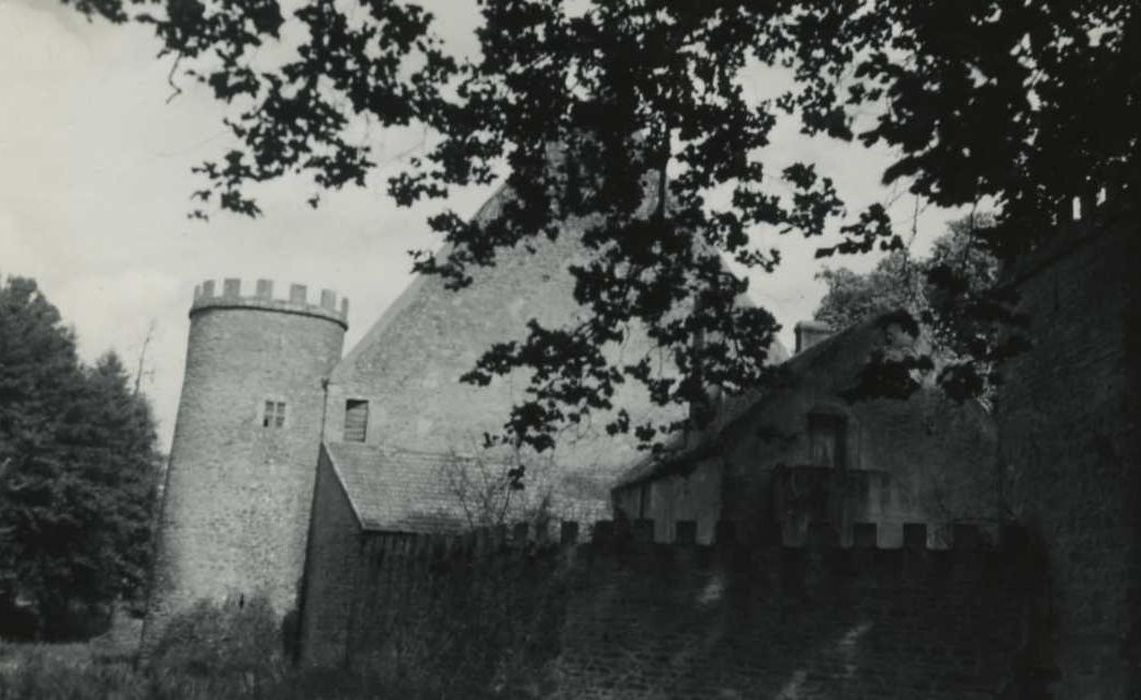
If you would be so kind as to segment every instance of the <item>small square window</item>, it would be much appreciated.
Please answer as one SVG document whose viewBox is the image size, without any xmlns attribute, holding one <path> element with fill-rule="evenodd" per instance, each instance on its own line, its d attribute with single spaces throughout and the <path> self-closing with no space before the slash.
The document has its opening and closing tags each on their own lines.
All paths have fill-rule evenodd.
<svg viewBox="0 0 1141 700">
<path fill-rule="evenodd" d="M 369 408 L 369 401 L 351 399 L 346 401 L 344 429 L 344 442 L 366 442 Z"/>
<path fill-rule="evenodd" d="M 265 402 L 263 416 L 263 427 L 269 427 L 280 428 L 284 426 L 285 420 L 286 406 L 285 402 L 267 400 Z"/>
</svg>

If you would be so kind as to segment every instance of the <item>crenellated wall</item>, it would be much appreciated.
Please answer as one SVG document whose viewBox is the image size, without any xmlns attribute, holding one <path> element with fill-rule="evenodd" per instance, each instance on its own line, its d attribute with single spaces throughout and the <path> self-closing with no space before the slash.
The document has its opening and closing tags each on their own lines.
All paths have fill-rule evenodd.
<svg viewBox="0 0 1141 700">
<path fill-rule="evenodd" d="M 981 548 L 976 528 L 962 528 L 952 550 L 929 550 L 924 526 L 907 526 L 904 548 L 876 549 L 874 526 L 863 525 L 854 548 L 835 547 L 835 534 L 815 531 L 805 547 L 755 546 L 687 547 L 603 541 L 578 551 L 556 670 L 559 688 L 556 698 L 700 698 L 723 697 L 796 698 L 992 698 L 1014 686 L 1023 625 L 1033 611 L 1024 603 L 1032 598 L 1028 561 L 1019 547 Z"/>
<path fill-rule="evenodd" d="M 815 528 L 804 547 L 739 545 L 731 522 L 719 524 L 717 546 L 693 545 L 693 522 L 681 528 L 682 543 L 653 543 L 651 521 L 596 523 L 590 543 L 577 543 L 578 524 L 565 522 L 560 535 L 502 528 L 457 537 L 356 533 L 353 564 L 337 578 L 353 582 L 346 614 L 303 636 L 303 660 L 312 665 L 343 666 L 391 678 L 421 675 L 430 682 L 436 669 L 442 691 L 460 696 L 479 692 L 482 683 L 517 684 L 553 698 L 837 698 L 990 698 L 1020 689 L 1024 636 L 1038 614 L 1036 558 L 1020 530 L 1008 529 L 1000 546 L 989 545 L 976 526 L 957 526 L 951 549 L 929 550 L 925 524 L 908 524 L 903 548 L 879 549 L 874 524 L 858 524 L 852 548 L 837 547 L 837 534 Z M 309 568 L 324 566 L 320 554 Z"/>
<path fill-rule="evenodd" d="M 347 298 L 340 298 L 339 308 L 337 293 L 328 289 L 321 289 L 318 296 L 310 303 L 308 286 L 295 283 L 289 284 L 288 294 L 276 295 L 274 280 L 259 279 L 251 286 L 237 278 L 225 278 L 219 288 L 215 280 L 208 280 L 195 287 L 193 302 L 189 313 L 192 317 L 199 311 L 207 309 L 237 309 L 241 308 L 274 311 L 322 318 L 336 322 L 347 330 L 349 302 Z"/>
</svg>

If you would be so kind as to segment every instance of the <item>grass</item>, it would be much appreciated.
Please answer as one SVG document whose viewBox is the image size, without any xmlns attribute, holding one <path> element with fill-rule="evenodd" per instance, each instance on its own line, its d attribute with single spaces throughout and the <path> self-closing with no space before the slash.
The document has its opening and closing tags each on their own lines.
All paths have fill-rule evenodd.
<svg viewBox="0 0 1141 700">
<path fill-rule="evenodd" d="M 0 700 L 95 700 L 215 700 L 219 699 L 350 700 L 361 698 L 423 698 L 440 696 L 414 687 L 394 687 L 391 682 L 338 671 L 298 671 L 284 661 L 280 631 L 268 603 L 256 599 L 242 606 L 201 604 L 170 622 L 163 636 L 145 662 L 138 655 L 141 621 L 118 618 L 109 633 L 85 643 L 52 644 L 0 642 Z"/>
<path fill-rule="evenodd" d="M 395 688 L 372 679 L 339 672 L 296 671 L 282 666 L 278 674 L 253 673 L 213 673 L 208 669 L 174 669 L 136 664 L 134 658 L 103 654 L 94 643 L 54 644 L 0 643 L 0 700 L 222 700 L 226 699 L 321 700 L 352 700 L 368 698 L 424 698 L 436 696 L 407 687 Z"/>
<path fill-rule="evenodd" d="M 141 621 L 120 615 L 108 633 L 85 643 L 48 644 L 0 642 L 0 700 L 32 698 L 50 700 L 84 700 L 98 698 L 107 700 L 250 698 L 336 698 L 365 697 L 358 693 L 348 694 L 328 683 L 313 688 L 316 678 L 303 679 L 286 665 L 280 650 L 280 637 L 268 604 L 259 600 L 243 606 L 202 604 L 174 620 L 146 662 L 139 661 Z"/>
<path fill-rule="evenodd" d="M 0 698 L 42 698 L 54 700 L 90 698 L 127 699 L 148 697 L 131 657 L 106 653 L 96 642 L 84 643 L 58 644 L 0 643 Z"/>
</svg>

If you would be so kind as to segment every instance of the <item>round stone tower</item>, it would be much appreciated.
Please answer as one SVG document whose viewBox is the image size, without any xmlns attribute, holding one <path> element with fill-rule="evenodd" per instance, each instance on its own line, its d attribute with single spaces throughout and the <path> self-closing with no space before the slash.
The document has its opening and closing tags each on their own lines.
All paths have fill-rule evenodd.
<svg viewBox="0 0 1141 700">
<path fill-rule="evenodd" d="M 258 280 L 252 294 L 243 294 L 241 280 L 225 279 L 219 294 L 212 280 L 196 287 L 191 310 L 187 360 L 163 498 L 153 585 L 144 637 L 153 642 L 165 618 L 203 598 L 218 600 L 266 594 L 279 615 L 293 607 L 303 559 L 323 416 L 325 382 L 341 355 L 349 304 L 323 289 L 318 303 L 310 303 L 305 285 L 291 285 L 286 299 L 275 297 L 272 281 Z"/>
</svg>

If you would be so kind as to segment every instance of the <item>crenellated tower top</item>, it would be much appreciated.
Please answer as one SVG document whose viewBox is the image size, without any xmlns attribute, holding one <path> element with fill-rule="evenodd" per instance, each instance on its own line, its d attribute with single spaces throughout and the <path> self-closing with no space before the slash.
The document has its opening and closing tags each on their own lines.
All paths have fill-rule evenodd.
<svg viewBox="0 0 1141 700">
<path fill-rule="evenodd" d="M 316 303 L 311 303 L 307 286 L 300 284 L 289 284 L 288 296 L 276 297 L 272 280 L 258 279 L 251 291 L 247 283 L 244 290 L 242 280 L 228 277 L 222 281 L 220 289 L 216 280 L 208 280 L 195 287 L 194 298 L 190 311 L 192 317 L 198 312 L 208 309 L 248 308 L 311 316 L 332 321 L 347 329 L 347 323 L 349 303 L 347 298 L 339 298 L 333 290 L 322 289 Z"/>
</svg>

